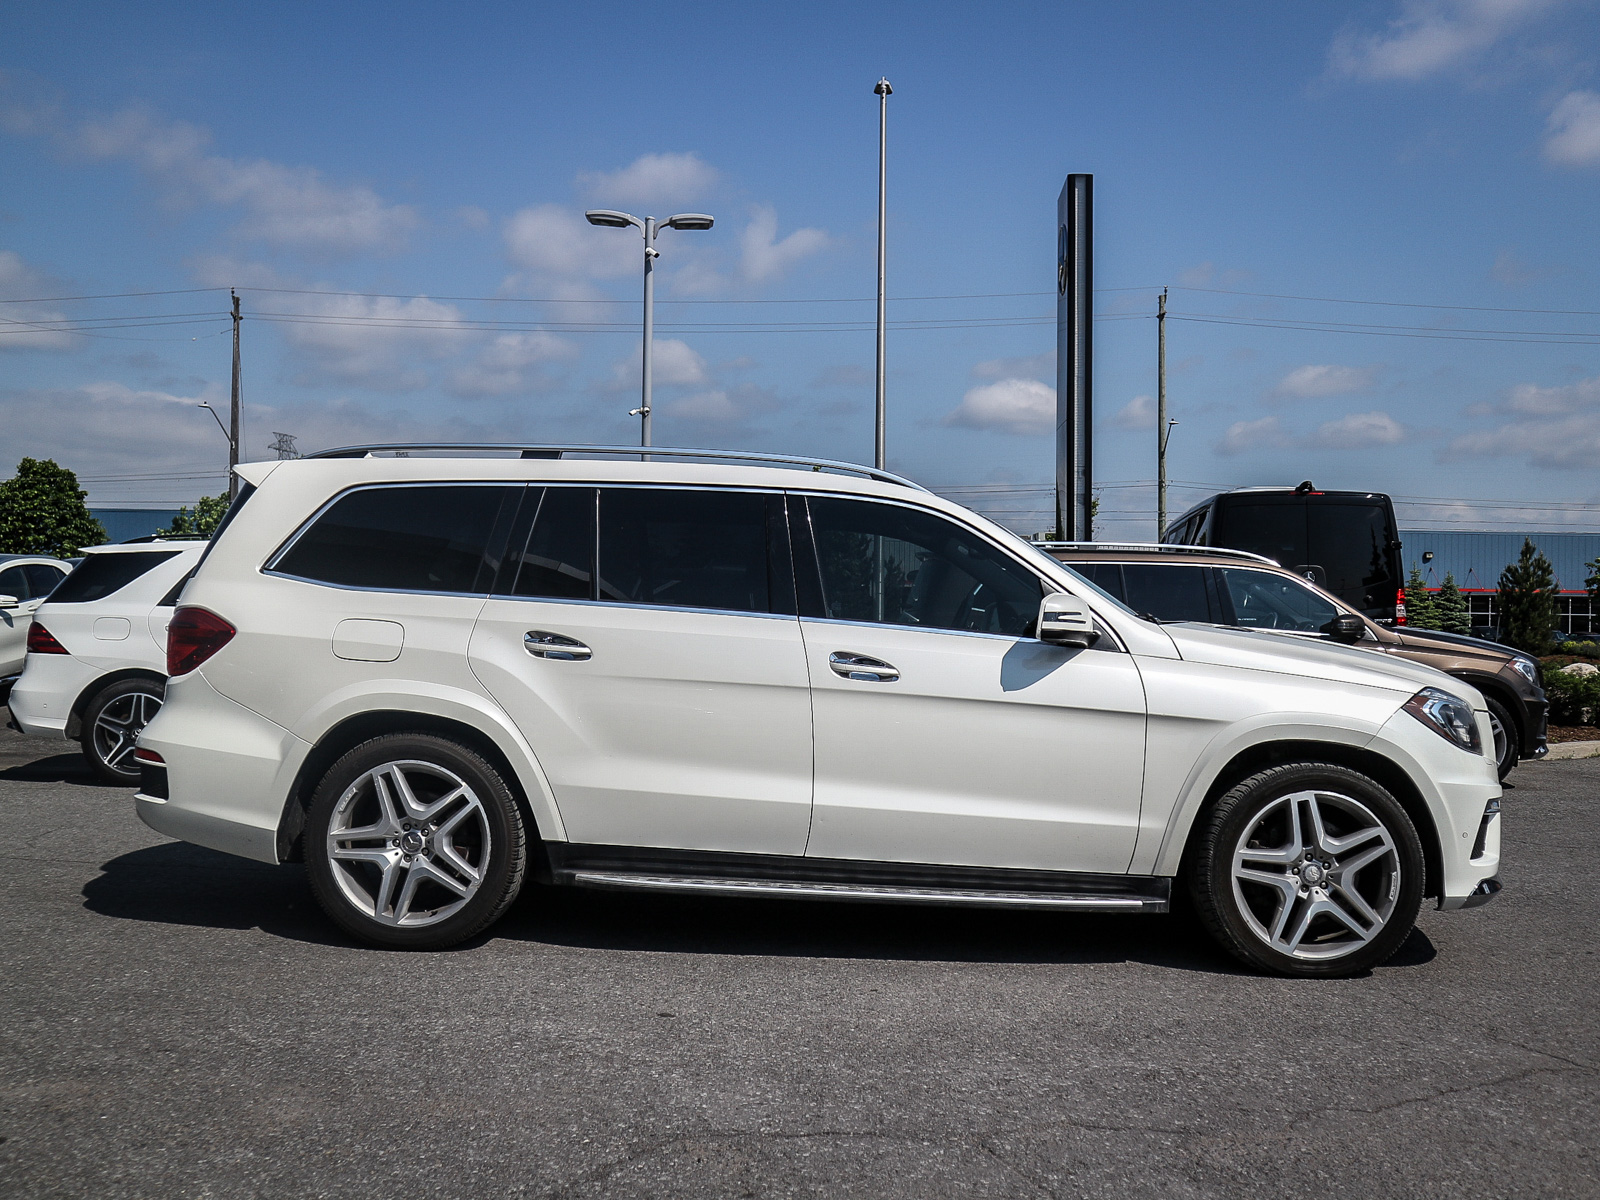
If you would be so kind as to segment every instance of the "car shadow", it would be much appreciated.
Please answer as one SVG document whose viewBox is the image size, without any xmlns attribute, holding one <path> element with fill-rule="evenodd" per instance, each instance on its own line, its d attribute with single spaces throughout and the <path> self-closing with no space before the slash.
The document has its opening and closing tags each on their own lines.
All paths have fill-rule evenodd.
<svg viewBox="0 0 1600 1200">
<path fill-rule="evenodd" d="M 60 753 L 9 766 L 0 771 L 0 781 L 40 782 L 47 783 L 63 782 L 92 787 L 131 791 L 135 785 L 131 783 L 122 784 L 105 781 L 92 773 L 80 753 Z"/>
</svg>

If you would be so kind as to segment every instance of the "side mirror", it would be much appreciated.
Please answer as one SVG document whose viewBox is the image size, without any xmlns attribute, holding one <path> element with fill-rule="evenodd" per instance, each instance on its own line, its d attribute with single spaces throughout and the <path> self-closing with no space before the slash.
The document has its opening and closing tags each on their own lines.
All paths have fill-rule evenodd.
<svg viewBox="0 0 1600 1200">
<path fill-rule="evenodd" d="M 1036 626 L 1038 639 L 1047 644 L 1084 648 L 1091 646 L 1099 639 L 1099 631 L 1095 629 L 1093 619 L 1087 606 L 1081 599 L 1067 593 L 1054 593 L 1044 597 L 1041 602 Z"/>
<path fill-rule="evenodd" d="M 16 596 L 5 594 L 0 594 L 0 608 L 9 608 L 19 606 L 20 601 Z"/>
<path fill-rule="evenodd" d="M 1337 642 L 1352 644 L 1359 641 L 1366 635 L 1366 623 L 1358 616 L 1346 613 L 1338 615 L 1322 627 L 1321 631 Z"/>
</svg>

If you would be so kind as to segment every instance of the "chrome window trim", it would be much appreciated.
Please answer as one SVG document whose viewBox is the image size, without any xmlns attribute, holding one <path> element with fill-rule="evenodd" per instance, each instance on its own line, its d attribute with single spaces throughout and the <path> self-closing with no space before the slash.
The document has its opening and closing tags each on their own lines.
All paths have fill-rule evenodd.
<svg viewBox="0 0 1600 1200">
<path fill-rule="evenodd" d="M 501 593 L 492 593 L 486 599 L 526 604 L 551 604 L 636 610 L 641 611 L 672 612 L 755 618 L 784 621 L 798 621 L 803 619 L 795 615 L 749 610 L 740 610 L 591 599 L 526 596 Z"/>
</svg>

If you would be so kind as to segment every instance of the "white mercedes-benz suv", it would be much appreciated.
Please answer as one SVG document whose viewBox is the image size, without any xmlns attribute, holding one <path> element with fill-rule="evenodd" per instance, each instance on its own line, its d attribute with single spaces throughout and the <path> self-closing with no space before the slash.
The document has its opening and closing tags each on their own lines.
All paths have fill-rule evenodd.
<svg viewBox="0 0 1600 1200">
<path fill-rule="evenodd" d="M 313 890 L 330 917 L 353 935 L 390 948 L 440 948 L 481 932 L 509 908 L 526 877 L 589 887 L 1096 911 L 1165 912 L 1178 890 L 1225 949 L 1260 969 L 1305 976 L 1349 975 L 1387 959 L 1407 936 L 1424 896 L 1451 910 L 1484 902 L 1499 890 L 1499 793 L 1483 696 L 1435 670 L 1337 646 L 1292 644 L 1256 632 L 1144 620 L 1061 564 L 987 520 L 890 475 L 844 464 L 703 451 L 652 451 L 651 462 L 596 448 L 366 447 L 238 468 L 247 484 L 185 590 L 169 630 L 167 703 L 141 735 L 139 816 L 158 832 L 268 863 L 304 858 Z"/>
</svg>

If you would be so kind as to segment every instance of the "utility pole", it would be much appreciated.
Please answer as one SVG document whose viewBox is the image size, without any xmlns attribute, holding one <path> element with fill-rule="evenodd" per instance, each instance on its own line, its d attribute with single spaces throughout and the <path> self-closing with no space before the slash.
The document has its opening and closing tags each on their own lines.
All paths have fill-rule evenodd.
<svg viewBox="0 0 1600 1200">
<path fill-rule="evenodd" d="M 886 469 L 886 187 L 886 127 L 887 97 L 893 93 L 887 78 L 881 78 L 873 90 L 880 98 L 880 130 L 877 277 L 876 388 L 874 465 L 880 470 Z"/>
<path fill-rule="evenodd" d="M 1158 377 L 1157 400 L 1157 447 L 1158 451 L 1157 542 L 1164 540 L 1167 527 L 1167 496 L 1166 449 L 1169 432 L 1167 419 L 1166 364 L 1166 339 L 1165 324 L 1167 312 L 1167 290 L 1164 286 L 1158 302 Z"/>
<path fill-rule="evenodd" d="M 233 341 L 231 404 L 231 429 L 229 435 L 229 493 L 230 503 L 236 498 L 238 490 L 238 479 L 234 469 L 238 466 L 241 434 L 241 383 L 240 330 L 241 322 L 240 301 L 235 290 L 231 289 L 232 303 Z"/>
</svg>

